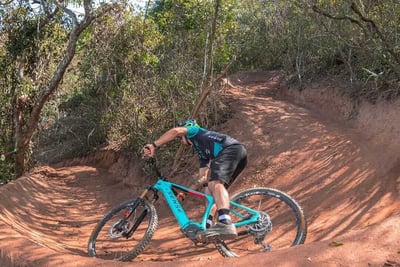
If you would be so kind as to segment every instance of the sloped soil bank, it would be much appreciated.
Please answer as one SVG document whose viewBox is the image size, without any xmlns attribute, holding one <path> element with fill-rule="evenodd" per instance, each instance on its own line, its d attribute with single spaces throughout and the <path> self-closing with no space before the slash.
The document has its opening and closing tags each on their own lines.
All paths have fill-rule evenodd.
<svg viewBox="0 0 400 267">
<path fill-rule="evenodd" d="M 157 203 L 160 223 L 154 237 L 144 252 L 133 263 L 109 262 L 88 257 L 86 249 L 88 238 L 95 224 L 110 207 L 137 194 L 148 182 L 139 175 L 139 166 L 132 160 L 120 157 L 118 153 L 110 151 L 101 151 L 86 159 L 76 159 L 53 166 L 39 167 L 19 179 L 0 188 L 0 266 L 202 266 L 206 265 L 227 266 L 400 266 L 400 155 L 400 100 L 372 105 L 365 103 L 354 104 L 339 93 L 340 82 L 326 80 L 308 85 L 300 92 L 280 86 L 282 78 L 278 72 L 242 72 L 231 77 L 225 91 L 227 104 L 233 112 L 232 117 L 218 129 L 233 135 L 245 144 L 249 153 L 249 164 L 244 172 L 230 188 L 231 192 L 255 186 L 268 186 L 287 192 L 297 200 L 307 213 L 309 232 L 305 245 L 264 253 L 247 255 L 244 250 L 239 258 L 222 258 L 211 245 L 203 248 L 197 248 L 182 235 L 162 200 Z M 175 181 L 186 183 L 188 178 L 176 177 Z"/>
</svg>

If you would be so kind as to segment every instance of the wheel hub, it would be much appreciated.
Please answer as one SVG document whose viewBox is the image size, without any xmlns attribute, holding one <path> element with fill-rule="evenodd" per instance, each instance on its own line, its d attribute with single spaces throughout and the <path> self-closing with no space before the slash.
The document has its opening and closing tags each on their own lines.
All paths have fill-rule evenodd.
<svg viewBox="0 0 400 267">
<path fill-rule="evenodd" d="M 128 220 L 121 219 L 112 225 L 112 226 L 109 230 L 109 234 L 112 239 L 116 239 L 124 235 L 129 230 L 130 224 Z"/>
</svg>

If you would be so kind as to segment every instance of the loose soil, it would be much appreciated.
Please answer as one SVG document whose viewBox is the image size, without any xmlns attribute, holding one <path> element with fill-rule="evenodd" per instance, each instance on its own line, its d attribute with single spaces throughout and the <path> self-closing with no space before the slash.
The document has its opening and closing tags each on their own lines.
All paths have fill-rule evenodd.
<svg viewBox="0 0 400 267">
<path fill-rule="evenodd" d="M 230 77 L 223 92 L 226 98 L 226 104 L 232 112 L 232 117 L 218 129 L 234 136 L 246 145 L 249 155 L 249 165 L 229 189 L 233 193 L 249 187 L 260 186 L 272 187 L 286 192 L 298 201 L 306 213 L 309 226 L 307 239 L 304 245 L 263 253 L 248 255 L 244 252 L 239 258 L 223 258 L 212 245 L 200 248 L 184 237 L 162 200 L 157 203 L 159 226 L 152 240 L 144 252 L 131 262 L 112 262 L 87 257 L 87 241 L 94 226 L 104 213 L 115 204 L 135 196 L 147 181 L 139 175 L 138 166 L 115 152 L 106 150 L 98 152 L 88 158 L 76 159 L 53 166 L 43 166 L 36 168 L 22 177 L 0 188 L 0 266 L 202 266 L 206 265 L 223 266 L 400 266 L 400 101 L 371 105 L 363 102 L 356 105 L 339 94 L 338 85 L 333 81 L 325 80 L 307 86 L 305 90 L 299 92 L 281 86 L 281 75 L 277 72 L 243 72 Z M 176 182 L 185 182 L 179 175 Z"/>
</svg>

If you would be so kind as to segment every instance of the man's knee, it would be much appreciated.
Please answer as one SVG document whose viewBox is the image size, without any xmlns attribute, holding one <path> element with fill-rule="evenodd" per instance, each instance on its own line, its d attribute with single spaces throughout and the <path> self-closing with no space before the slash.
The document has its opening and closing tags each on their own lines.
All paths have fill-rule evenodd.
<svg viewBox="0 0 400 267">
<path fill-rule="evenodd" d="M 208 182 L 208 187 L 210 191 L 211 189 L 211 192 L 214 192 L 221 184 L 223 187 L 224 183 L 222 181 L 218 180 L 213 180 Z"/>
</svg>

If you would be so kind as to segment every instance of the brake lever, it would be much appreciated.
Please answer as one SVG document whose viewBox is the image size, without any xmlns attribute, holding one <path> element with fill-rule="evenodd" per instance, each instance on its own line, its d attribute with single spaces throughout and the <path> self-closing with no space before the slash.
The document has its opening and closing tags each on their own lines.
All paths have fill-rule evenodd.
<svg viewBox="0 0 400 267">
<path fill-rule="evenodd" d="M 159 178 L 160 177 L 162 176 L 160 171 L 157 166 L 155 157 L 146 157 L 145 159 L 145 163 L 150 166 L 151 166 L 153 170 L 156 174 Z"/>
<path fill-rule="evenodd" d="M 156 162 L 155 157 L 146 157 L 145 159 L 145 163 L 148 165 L 155 165 Z"/>
</svg>

